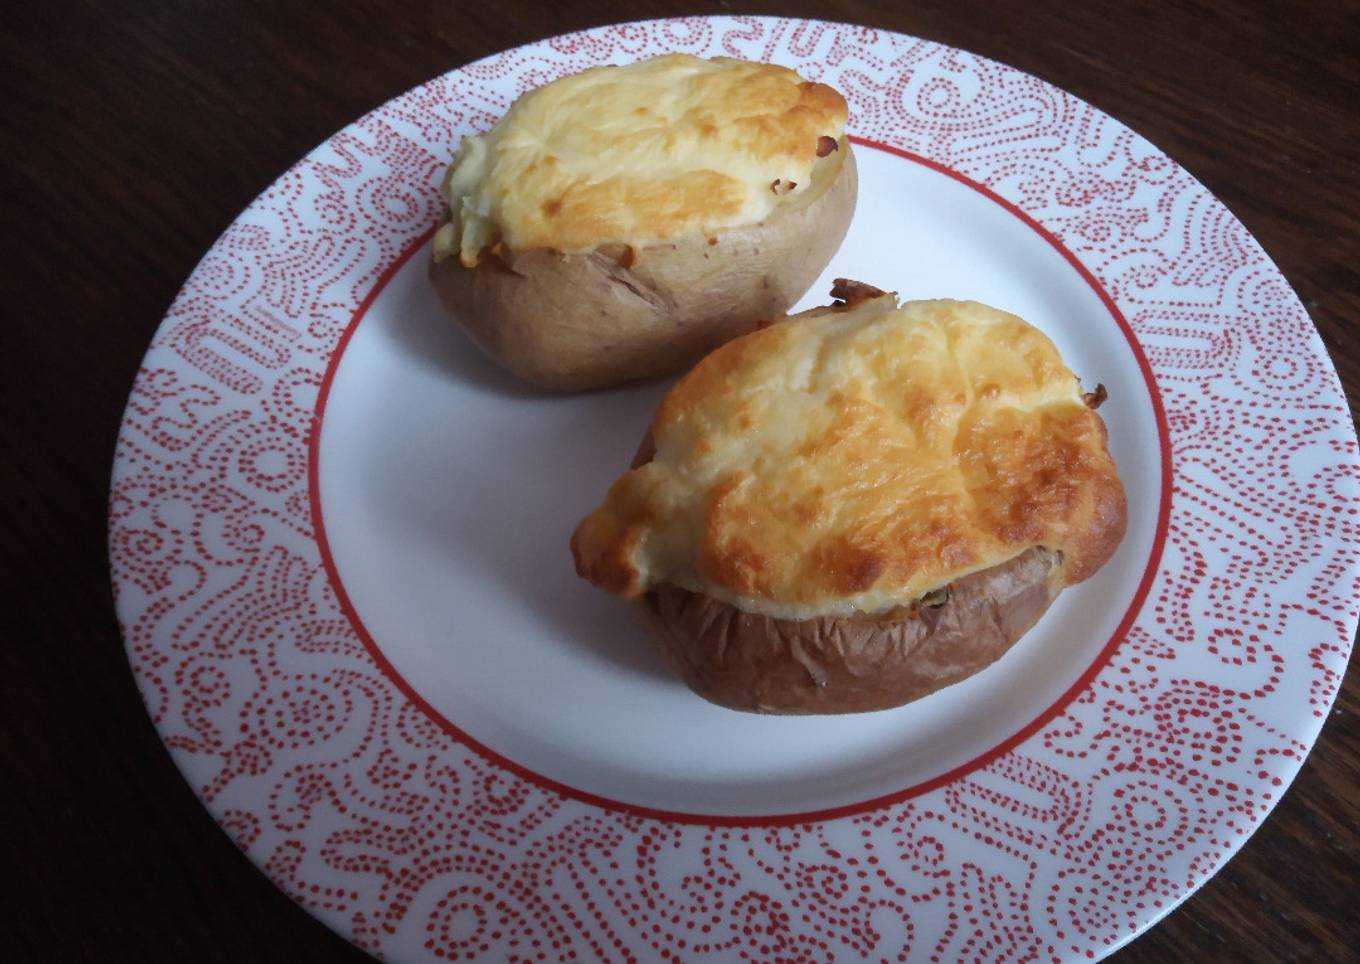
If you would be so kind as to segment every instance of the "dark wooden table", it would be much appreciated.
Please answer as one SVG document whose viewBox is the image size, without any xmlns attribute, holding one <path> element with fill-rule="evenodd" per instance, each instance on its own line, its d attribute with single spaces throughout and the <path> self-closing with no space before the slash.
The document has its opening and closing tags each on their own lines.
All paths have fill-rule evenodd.
<svg viewBox="0 0 1360 964">
<path fill-rule="evenodd" d="M 132 683 L 112 609 L 105 549 L 107 483 L 121 411 L 141 356 L 176 290 L 217 235 L 282 169 L 360 114 L 433 75 L 510 46 L 585 26 L 685 12 L 731 13 L 729 2 L 671 5 L 655 0 L 577 0 L 551 5 L 390 0 L 304 6 L 228 0 L 211 3 L 76 1 L 7 9 L 3 34 L 4 90 L 6 349 L 2 354 L 5 606 L 18 630 L 0 650 L 4 831 L 6 958 L 28 961 L 359 961 L 363 956 L 294 906 L 241 856 L 198 804 L 157 739 Z M 851 20 L 942 41 L 1024 68 L 1093 103 L 1145 135 L 1209 186 L 1258 238 L 1299 292 L 1334 357 L 1354 407 L 1360 396 L 1360 242 L 1360 6 L 1353 0 L 1210 3 L 1073 3 L 1056 0 L 928 0 L 900 5 L 854 0 L 825 4 L 754 1 L 736 5 L 744 11 Z M 1352 670 L 1318 744 L 1278 809 L 1226 869 L 1156 928 L 1116 957 L 1121 961 L 1355 961 L 1360 949 L 1355 890 L 1360 881 L 1360 683 Z"/>
</svg>

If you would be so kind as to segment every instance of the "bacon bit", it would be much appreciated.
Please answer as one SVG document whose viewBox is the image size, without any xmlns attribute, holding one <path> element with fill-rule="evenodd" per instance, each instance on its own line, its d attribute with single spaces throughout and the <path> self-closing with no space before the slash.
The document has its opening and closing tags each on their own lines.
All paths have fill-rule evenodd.
<svg viewBox="0 0 1360 964">
<path fill-rule="evenodd" d="M 825 157 L 838 150 L 838 143 L 836 139 L 829 136 L 822 135 L 818 140 L 816 153 L 818 157 Z"/>
<path fill-rule="evenodd" d="M 866 283 L 844 278 L 835 278 L 831 291 L 831 296 L 838 301 L 838 307 L 852 308 L 862 302 L 886 295 L 884 291 Z"/>
<path fill-rule="evenodd" d="M 717 237 L 711 237 L 707 239 L 710 246 L 715 246 L 719 243 Z"/>
<path fill-rule="evenodd" d="M 637 257 L 636 249 L 630 245 L 625 245 L 622 253 L 619 258 L 619 264 L 625 268 L 630 268 L 636 263 Z"/>
<path fill-rule="evenodd" d="M 792 180 L 785 182 L 777 178 L 771 185 L 771 191 L 776 195 L 784 195 L 790 192 L 796 188 L 797 183 Z"/>
<path fill-rule="evenodd" d="M 1083 401 L 1090 409 L 1095 410 L 1099 408 L 1102 403 L 1106 401 L 1108 397 L 1108 393 L 1103 383 L 1098 383 L 1094 392 L 1086 393 L 1083 394 Z"/>
</svg>

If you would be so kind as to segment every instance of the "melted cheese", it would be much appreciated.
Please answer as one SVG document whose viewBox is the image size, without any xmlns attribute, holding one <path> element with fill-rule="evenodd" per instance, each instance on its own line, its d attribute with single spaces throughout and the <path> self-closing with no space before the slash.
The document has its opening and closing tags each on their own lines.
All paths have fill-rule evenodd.
<svg viewBox="0 0 1360 964">
<path fill-rule="evenodd" d="M 997 565 L 1039 544 L 1063 553 L 1067 583 L 1079 581 L 1104 562 L 1124 532 L 1124 498 L 1100 418 L 1085 404 L 1079 382 L 1046 335 L 1015 316 L 977 303 L 950 301 L 897 302 L 885 295 L 846 309 L 818 309 L 731 342 L 709 355 L 665 397 L 651 427 L 657 450 L 654 460 L 621 476 L 599 508 L 582 522 L 572 542 L 579 572 L 602 587 L 632 599 L 663 582 L 702 592 L 746 610 L 788 619 L 878 613 L 909 603 L 967 573 Z"/>
<path fill-rule="evenodd" d="M 809 82 L 787 68 L 726 58 L 706 60 L 675 53 L 628 65 L 593 68 L 555 81 L 521 96 L 501 121 L 484 135 L 465 137 L 443 185 L 453 219 L 435 236 L 436 259 L 458 251 L 464 264 L 474 267 L 483 249 L 500 242 L 516 252 L 542 247 L 569 253 L 585 252 L 607 243 L 645 244 L 758 223 L 782 204 L 801 203 L 814 187 L 814 169 L 840 165 L 847 106 L 842 96 L 827 85 Z M 819 138 L 836 139 L 841 150 L 819 159 Z M 817 186 L 832 180 L 820 175 Z"/>
</svg>

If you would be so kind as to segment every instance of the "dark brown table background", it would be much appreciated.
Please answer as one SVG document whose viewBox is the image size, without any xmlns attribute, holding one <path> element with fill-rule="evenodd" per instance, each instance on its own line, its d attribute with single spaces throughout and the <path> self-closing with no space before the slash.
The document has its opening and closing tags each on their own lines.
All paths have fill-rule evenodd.
<svg viewBox="0 0 1360 964">
<path fill-rule="evenodd" d="M 105 555 L 105 499 L 120 412 L 145 348 L 179 286 L 214 239 L 277 174 L 340 127 L 415 84 L 474 59 L 544 36 L 624 20 L 685 13 L 731 13 L 734 3 L 665 4 L 662 0 L 569 0 L 540 7 L 518 0 L 372 0 L 293 6 L 239 0 L 107 3 L 85 1 L 5 9 L 3 51 L 5 350 L 1 353 L 5 605 L 18 631 L 0 650 L 0 776 L 3 782 L 6 958 L 19 960 L 358 961 L 364 957 L 292 904 L 243 858 L 198 804 L 156 737 L 133 686 L 113 613 Z M 824 3 L 735 3 L 738 12 L 815 16 L 864 23 L 957 45 L 1027 70 L 1091 102 L 1143 134 L 1205 183 L 1264 245 L 1306 304 L 1338 364 L 1354 409 L 1360 393 L 1360 244 L 1356 244 L 1360 204 L 1360 5 L 1356 1 L 1075 3 L 1070 0 L 917 0 L 899 5 L 855 0 Z M 1359 950 L 1360 683 L 1352 670 L 1320 741 L 1278 809 L 1221 873 L 1160 925 L 1117 956 L 1119 962 L 1356 960 Z"/>
</svg>

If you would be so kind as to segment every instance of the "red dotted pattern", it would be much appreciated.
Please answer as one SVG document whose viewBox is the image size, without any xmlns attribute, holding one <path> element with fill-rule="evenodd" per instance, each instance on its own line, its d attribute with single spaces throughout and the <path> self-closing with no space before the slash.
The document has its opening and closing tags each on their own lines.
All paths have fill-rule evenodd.
<svg viewBox="0 0 1360 964">
<path fill-rule="evenodd" d="M 637 23 L 568 36 L 496 56 L 415 89 L 339 134 L 279 179 L 212 248 L 172 308 L 133 387 L 118 449 L 109 513 L 112 572 L 131 662 L 155 722 L 197 790 L 234 840 L 298 901 L 373 953 L 406 960 L 611 961 L 1051 961 L 1097 957 L 1185 896 L 1243 841 L 1296 770 L 1339 684 L 1357 618 L 1360 531 L 1356 440 L 1335 375 L 1297 298 L 1239 223 L 1184 172 L 1127 129 L 1044 82 L 954 49 L 861 27 L 749 18 Z M 1060 238 L 1098 278 L 1133 326 L 1152 364 L 1167 412 L 1176 477 L 1166 557 L 1147 606 L 1104 672 L 1042 732 L 977 772 L 915 800 L 820 824 L 740 828 L 665 823 L 565 799 L 472 754 L 405 700 L 375 666 L 337 606 L 312 534 L 305 461 L 321 374 L 358 306 L 401 252 L 439 218 L 439 172 L 463 131 L 490 126 L 516 94 L 572 70 L 670 49 L 783 61 L 846 92 L 853 132 L 945 163 L 1016 203 Z"/>
</svg>

